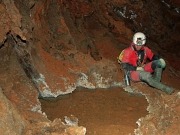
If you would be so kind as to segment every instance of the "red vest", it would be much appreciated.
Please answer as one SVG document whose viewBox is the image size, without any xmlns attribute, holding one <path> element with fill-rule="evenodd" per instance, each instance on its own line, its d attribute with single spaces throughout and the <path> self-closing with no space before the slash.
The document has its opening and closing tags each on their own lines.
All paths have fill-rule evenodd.
<svg viewBox="0 0 180 135">
<path fill-rule="evenodd" d="M 128 63 L 134 66 L 138 66 L 137 61 L 138 63 L 138 55 L 136 50 L 134 50 L 133 45 L 132 43 L 130 46 L 130 47 L 127 48 L 122 51 L 119 57 L 120 61 L 123 63 Z M 147 59 L 152 60 L 152 58 L 154 55 L 154 54 L 148 47 L 144 46 L 143 46 L 142 50 L 144 50 L 144 58 L 142 64 L 142 65 L 146 63 Z"/>
</svg>

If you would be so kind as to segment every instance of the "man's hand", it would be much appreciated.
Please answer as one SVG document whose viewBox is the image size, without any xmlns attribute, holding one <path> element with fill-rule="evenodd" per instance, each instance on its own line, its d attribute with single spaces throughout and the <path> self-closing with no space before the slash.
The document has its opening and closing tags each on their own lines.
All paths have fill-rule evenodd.
<svg viewBox="0 0 180 135">
<path fill-rule="evenodd" d="M 144 68 L 142 67 L 137 67 L 136 70 L 139 71 L 144 71 Z"/>
</svg>

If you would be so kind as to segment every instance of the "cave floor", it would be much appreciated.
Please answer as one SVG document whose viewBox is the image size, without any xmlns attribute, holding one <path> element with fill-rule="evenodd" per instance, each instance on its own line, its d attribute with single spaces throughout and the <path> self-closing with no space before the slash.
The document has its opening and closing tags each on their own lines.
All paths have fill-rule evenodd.
<svg viewBox="0 0 180 135">
<path fill-rule="evenodd" d="M 45 112 L 48 118 L 53 121 L 54 119 L 59 118 L 63 121 L 65 116 L 70 117 L 74 117 L 78 119 L 78 125 L 86 127 L 87 131 L 87 135 L 113 135 L 128 134 L 132 134 L 137 127 L 136 121 L 140 118 L 145 116 L 149 113 L 146 110 L 148 104 L 144 96 L 140 95 L 133 95 L 126 92 L 121 88 L 101 89 L 90 90 L 88 89 L 80 88 L 71 94 L 60 96 L 55 99 L 40 99 L 42 106 L 42 111 Z"/>
</svg>

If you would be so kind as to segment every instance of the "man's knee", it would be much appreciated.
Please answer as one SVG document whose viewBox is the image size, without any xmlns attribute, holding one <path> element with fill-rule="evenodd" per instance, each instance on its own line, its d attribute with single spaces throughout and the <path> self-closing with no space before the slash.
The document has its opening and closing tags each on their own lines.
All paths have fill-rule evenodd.
<svg viewBox="0 0 180 135">
<path fill-rule="evenodd" d="M 154 60 L 152 63 L 151 67 L 154 71 L 156 68 L 165 68 L 166 64 L 167 63 L 163 60 L 165 59 L 160 58 L 159 60 Z"/>
</svg>

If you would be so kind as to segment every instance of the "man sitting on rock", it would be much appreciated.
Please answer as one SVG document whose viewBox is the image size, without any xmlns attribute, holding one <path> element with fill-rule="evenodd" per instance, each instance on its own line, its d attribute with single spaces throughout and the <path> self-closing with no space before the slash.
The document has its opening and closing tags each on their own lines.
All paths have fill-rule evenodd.
<svg viewBox="0 0 180 135">
<path fill-rule="evenodd" d="M 167 86 L 161 83 L 161 78 L 162 72 L 166 65 L 165 61 L 161 58 L 153 53 L 149 48 L 145 46 L 146 41 L 146 37 L 143 33 L 139 32 L 136 32 L 133 37 L 133 41 L 130 46 L 122 51 L 118 58 L 118 62 L 122 65 L 122 67 L 130 80 L 135 81 L 141 81 L 145 82 L 151 86 L 163 91 L 169 94 L 173 93 L 173 88 Z M 147 61 L 148 59 L 149 61 L 149 62 Z"/>
</svg>

